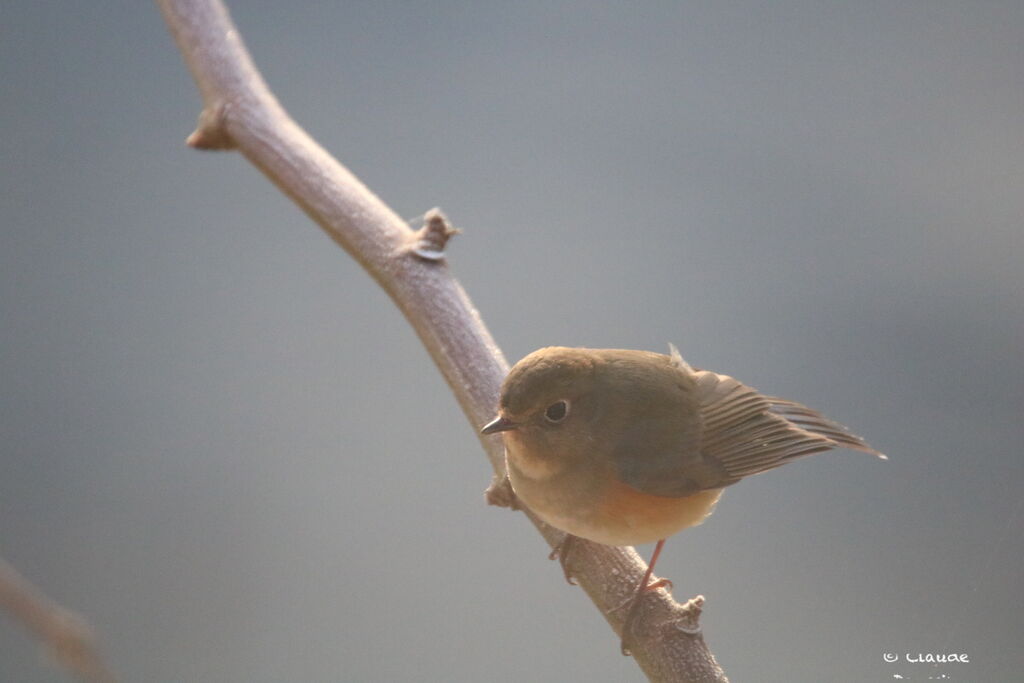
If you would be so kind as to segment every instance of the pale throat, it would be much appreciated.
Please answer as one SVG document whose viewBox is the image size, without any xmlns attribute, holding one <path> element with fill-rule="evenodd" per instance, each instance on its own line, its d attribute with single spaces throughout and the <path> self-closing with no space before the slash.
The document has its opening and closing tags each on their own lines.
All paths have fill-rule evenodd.
<svg viewBox="0 0 1024 683">
<path fill-rule="evenodd" d="M 566 469 L 568 463 L 562 458 L 531 455 L 531 450 L 527 448 L 520 432 L 513 429 L 504 434 L 506 457 L 506 467 L 512 465 L 519 475 L 532 480 L 544 480 L 550 478 Z M 532 449 L 535 452 L 543 449 Z"/>
</svg>

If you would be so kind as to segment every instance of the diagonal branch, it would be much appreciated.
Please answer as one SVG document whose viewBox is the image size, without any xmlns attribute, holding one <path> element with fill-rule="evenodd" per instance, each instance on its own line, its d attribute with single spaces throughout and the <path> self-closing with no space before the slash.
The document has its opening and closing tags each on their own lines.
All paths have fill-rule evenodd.
<svg viewBox="0 0 1024 683">
<path fill-rule="evenodd" d="M 341 164 L 333 158 L 288 116 L 260 76 L 220 0 L 157 0 L 203 98 L 203 108 L 196 131 L 186 141 L 200 149 L 237 149 L 307 213 L 325 232 L 365 268 L 406 316 L 445 378 L 475 432 L 491 416 L 508 365 L 459 282 L 452 276 L 443 252 L 450 230 L 440 212 L 429 214 L 424 228 L 415 232 Z M 647 631 L 631 645 L 635 658 L 649 678 L 656 681 L 725 681 L 725 677 L 705 644 L 697 623 L 703 598 L 680 605 L 662 590 L 657 599 L 645 599 Z M 615 608 L 631 596 L 646 567 L 634 550 L 582 542 L 574 546 L 571 562 L 574 576 L 616 632 L 620 632 L 625 615 Z M 479 437 L 500 482 L 504 475 L 504 459 L 499 437 Z M 557 546 L 563 534 L 526 513 L 551 547 Z M 499 488 L 492 488 L 491 502 L 500 501 Z"/>
<path fill-rule="evenodd" d="M 113 683 L 117 680 L 106 666 L 97 649 L 91 629 L 80 616 L 54 603 L 26 580 L 8 563 L 0 558 L 0 606 L 37 636 L 47 648 L 49 652 L 63 667 L 83 681 L 90 683 Z"/>
</svg>

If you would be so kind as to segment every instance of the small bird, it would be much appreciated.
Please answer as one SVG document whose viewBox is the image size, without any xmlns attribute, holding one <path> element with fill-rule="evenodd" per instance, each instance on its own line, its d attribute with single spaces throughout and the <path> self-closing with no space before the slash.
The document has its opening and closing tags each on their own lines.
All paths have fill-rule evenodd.
<svg viewBox="0 0 1024 683">
<path fill-rule="evenodd" d="M 481 429 L 483 434 L 502 433 L 505 446 L 507 477 L 517 498 L 545 522 L 573 536 L 612 546 L 657 542 L 649 567 L 633 598 L 622 629 L 624 654 L 641 594 L 671 584 L 665 580 L 648 583 L 667 536 L 701 523 L 713 510 L 726 486 L 802 457 L 843 447 L 887 458 L 839 424 L 796 402 L 763 395 L 729 376 L 692 368 L 672 345 L 668 355 L 636 350 L 547 347 L 529 354 L 511 369 L 501 388 L 498 416 Z M 568 577 L 565 546 L 559 554 Z"/>
</svg>

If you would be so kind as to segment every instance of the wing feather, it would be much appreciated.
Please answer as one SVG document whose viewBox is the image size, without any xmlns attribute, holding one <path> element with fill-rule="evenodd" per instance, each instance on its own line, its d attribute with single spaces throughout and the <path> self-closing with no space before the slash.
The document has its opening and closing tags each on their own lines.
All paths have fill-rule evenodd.
<svg viewBox="0 0 1024 683">
<path fill-rule="evenodd" d="M 697 370 L 696 374 L 704 426 L 701 450 L 705 456 L 721 464 L 724 471 L 720 486 L 731 484 L 742 478 L 773 469 L 795 459 L 841 447 L 849 448 L 886 458 L 844 426 L 801 404 L 781 398 L 765 396 L 727 375 Z"/>
<path fill-rule="evenodd" d="M 670 362 L 686 376 L 685 384 L 692 387 L 692 394 L 681 405 L 680 424 L 665 433 L 663 420 L 651 420 L 635 415 L 628 424 L 622 426 L 622 437 L 614 451 L 620 479 L 639 491 L 659 496 L 684 497 L 705 490 L 720 488 L 734 483 L 745 477 L 771 470 L 795 459 L 842 447 L 858 450 L 886 458 L 846 428 L 804 405 L 784 399 L 766 396 L 729 376 L 693 368 L 681 356 L 676 348 L 670 345 Z M 637 442 L 655 446 L 642 454 L 634 452 Z"/>
</svg>

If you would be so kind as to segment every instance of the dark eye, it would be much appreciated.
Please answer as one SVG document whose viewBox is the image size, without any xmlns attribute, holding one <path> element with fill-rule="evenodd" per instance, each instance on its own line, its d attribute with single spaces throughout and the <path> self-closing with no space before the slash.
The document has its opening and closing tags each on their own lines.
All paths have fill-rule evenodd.
<svg viewBox="0 0 1024 683">
<path fill-rule="evenodd" d="M 547 420 L 552 423 L 558 423 L 564 420 L 568 414 L 569 408 L 568 402 L 564 400 L 560 400 L 550 405 L 545 411 L 544 415 Z"/>
</svg>

